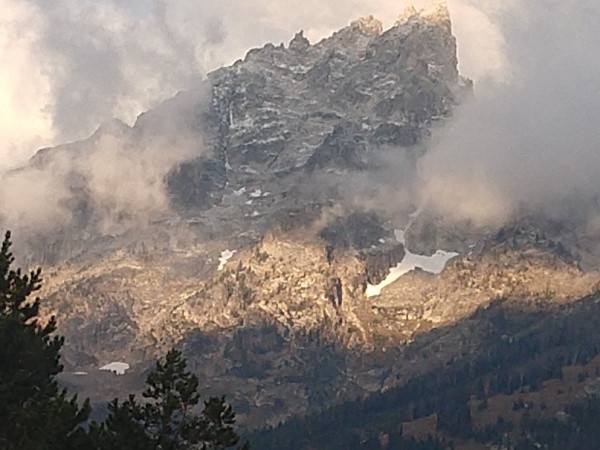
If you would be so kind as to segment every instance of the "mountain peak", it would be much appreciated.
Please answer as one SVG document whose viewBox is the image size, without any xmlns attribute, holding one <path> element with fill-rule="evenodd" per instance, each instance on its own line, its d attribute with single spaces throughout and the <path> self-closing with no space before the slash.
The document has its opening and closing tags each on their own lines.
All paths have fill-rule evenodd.
<svg viewBox="0 0 600 450">
<path fill-rule="evenodd" d="M 290 41 L 289 45 L 289 49 L 293 51 L 303 51 L 307 50 L 310 46 L 310 42 L 304 35 L 303 29 L 295 34 L 294 38 Z"/>
<path fill-rule="evenodd" d="M 437 4 L 432 5 L 424 9 L 419 13 L 421 18 L 429 20 L 436 23 L 445 24 L 451 22 L 450 13 L 447 4 L 442 2 Z"/>
<path fill-rule="evenodd" d="M 402 190 L 416 179 L 417 163 L 433 127 L 449 116 L 465 92 L 458 82 L 455 40 L 447 27 L 424 21 L 383 31 L 381 21 L 367 15 L 313 45 L 299 31 L 287 47 L 270 44 L 249 51 L 244 60 L 210 73 L 198 88 L 183 92 L 140 116 L 133 128 L 119 140 L 119 132 L 126 125 L 115 122 L 103 125 L 93 138 L 73 146 L 60 174 L 48 163 L 47 178 L 68 175 L 58 181 L 64 192 L 56 208 L 75 219 L 50 236 L 32 240 L 32 258 L 61 265 L 45 291 L 68 339 L 63 355 L 69 370 L 92 370 L 97 361 L 127 361 L 135 371 L 163 345 L 179 342 L 191 349 L 199 347 L 209 366 L 219 368 L 210 377 L 231 380 L 237 398 L 249 398 L 256 393 L 257 377 L 265 381 L 264 391 L 286 404 L 280 413 L 268 405 L 268 420 L 276 423 L 295 411 L 306 412 L 317 398 L 296 399 L 280 393 L 277 380 L 296 374 L 297 368 L 282 362 L 295 360 L 295 345 L 335 344 L 336 348 L 374 349 L 373 316 L 364 295 L 367 285 L 379 286 L 408 253 L 395 234 L 416 208 L 411 199 L 399 199 L 389 213 L 386 180 L 390 174 L 395 197 L 398 174 L 402 174 Z M 266 347 L 261 358 L 284 371 L 263 374 L 263 360 L 252 369 L 238 363 L 237 357 L 268 323 L 275 348 Z M 415 324 L 423 319 L 409 307 L 400 316 L 381 317 L 392 330 L 405 330 L 405 317 Z M 39 171 L 13 175 L 16 181 L 40 179 Z M 369 379 L 358 386 L 361 392 L 373 386 Z M 439 309 L 429 314 L 437 319 L 449 308 Z M 245 423 L 260 416 L 249 410 Z M 299 377 L 298 389 L 305 390 Z"/>
<path fill-rule="evenodd" d="M 361 17 L 351 22 L 351 27 L 359 29 L 364 35 L 373 36 L 377 36 L 381 34 L 383 30 L 383 26 L 382 22 L 377 19 L 372 15 Z"/>
<path fill-rule="evenodd" d="M 423 9 L 418 10 L 412 5 L 406 8 L 397 20 L 396 25 L 402 25 L 416 21 L 424 21 L 443 26 L 450 29 L 451 27 L 451 19 L 450 12 L 446 3 L 444 2 L 440 2 L 429 6 Z"/>
<path fill-rule="evenodd" d="M 95 132 L 93 136 L 109 135 L 116 136 L 120 136 L 127 132 L 131 128 L 121 120 L 116 117 L 101 124 Z"/>
</svg>

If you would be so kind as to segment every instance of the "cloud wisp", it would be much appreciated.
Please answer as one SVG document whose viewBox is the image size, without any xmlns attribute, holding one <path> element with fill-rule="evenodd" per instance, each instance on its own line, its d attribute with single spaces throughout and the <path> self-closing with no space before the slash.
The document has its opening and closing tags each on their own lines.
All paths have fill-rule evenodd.
<svg viewBox="0 0 600 450">
<path fill-rule="evenodd" d="M 475 97 L 457 111 L 456 116 L 436 138 L 430 155 L 423 160 L 423 171 L 428 184 L 427 197 L 445 212 L 489 222 L 501 221 L 518 212 L 542 211 L 553 214 L 558 213 L 566 201 L 600 195 L 600 129 L 596 123 L 600 105 L 600 90 L 595 80 L 600 79 L 600 59 L 594 56 L 600 41 L 595 25 L 600 18 L 600 7 L 590 2 L 557 2 L 533 4 L 523 2 L 520 9 L 503 11 L 499 22 L 511 64 L 513 77 L 509 83 L 485 83 L 477 89 Z"/>
</svg>

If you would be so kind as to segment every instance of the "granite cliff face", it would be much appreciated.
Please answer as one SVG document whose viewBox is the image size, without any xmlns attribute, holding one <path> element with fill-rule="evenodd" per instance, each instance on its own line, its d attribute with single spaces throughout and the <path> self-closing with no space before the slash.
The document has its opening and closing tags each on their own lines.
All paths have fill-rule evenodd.
<svg viewBox="0 0 600 450">
<path fill-rule="evenodd" d="M 378 181 L 392 168 L 395 182 L 409 190 L 432 128 L 450 120 L 453 108 L 471 92 L 471 82 L 459 75 L 449 13 L 443 5 L 420 11 L 408 9 L 388 31 L 373 17 L 362 18 L 312 46 L 300 31 L 287 46 L 270 45 L 249 51 L 244 60 L 211 73 L 201 86 L 179 95 L 141 116 L 132 128 L 117 122 L 103 126 L 88 140 L 38 152 L 29 166 L 7 176 L 13 179 L 28 173 L 62 176 L 61 223 L 56 229 L 31 232 L 29 260 L 46 265 L 44 293 L 50 313 L 55 313 L 67 342 L 63 354 L 66 371 L 64 381 L 99 401 L 139 383 L 150 361 L 173 345 L 181 345 L 209 391 L 230 393 L 242 420 L 249 425 L 270 424 L 343 399 L 385 389 L 465 351 L 476 351 L 477 327 L 465 329 L 450 326 L 499 296 L 526 301 L 542 299 L 565 303 L 596 289 L 597 276 L 584 273 L 568 251 L 541 231 L 516 224 L 500 235 L 493 229 L 456 237 L 448 227 L 439 232 L 446 249 L 460 253 L 439 276 L 415 270 L 386 287 L 379 296 L 366 298 L 367 286 L 380 284 L 413 248 L 431 255 L 432 241 L 412 199 L 398 199 L 391 212 L 361 200 L 377 195 Z M 97 165 L 104 160 L 133 179 L 140 172 L 146 177 L 143 185 L 120 184 L 98 189 Z M 112 361 L 125 361 L 133 367 L 125 376 L 115 378 L 96 369 Z M 410 342 L 422 349 L 416 356 L 404 352 Z M 399 229 L 407 230 L 408 242 L 397 238 Z M 437 328 L 446 330 L 423 337 L 424 332 Z"/>
</svg>

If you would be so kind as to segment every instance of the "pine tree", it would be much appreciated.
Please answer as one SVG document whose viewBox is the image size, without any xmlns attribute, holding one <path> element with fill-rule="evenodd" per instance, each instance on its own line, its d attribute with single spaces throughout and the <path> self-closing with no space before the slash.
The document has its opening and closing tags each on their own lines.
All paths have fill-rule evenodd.
<svg viewBox="0 0 600 450">
<path fill-rule="evenodd" d="M 130 395 L 128 399 L 121 403 L 116 399 L 111 402 L 108 407 L 110 413 L 106 420 L 102 425 L 94 424 L 91 432 L 100 450 L 147 450 L 158 448 L 146 432 L 143 410 L 140 404 L 136 401 L 134 396 Z"/>
<path fill-rule="evenodd" d="M 30 297 L 41 288 L 41 269 L 24 275 L 20 269 L 12 270 L 14 258 L 10 250 L 11 246 L 10 234 L 8 231 L 0 249 L 0 448 L 8 450 L 52 450 L 85 448 L 89 445 L 88 436 L 81 426 L 88 418 L 91 409 L 87 400 L 80 408 L 76 396 L 69 399 L 66 391 L 59 388 L 56 377 L 62 370 L 59 361 L 63 338 L 54 335 L 56 324 L 54 316 L 44 323 L 40 320 L 40 299 Z"/>
<path fill-rule="evenodd" d="M 204 403 L 204 408 L 200 414 L 194 413 L 200 401 L 198 378 L 186 369 L 187 363 L 180 351 L 174 349 L 168 352 L 164 361 L 159 360 L 147 379 L 147 388 L 142 394 L 144 401 L 138 402 L 134 395 L 123 402 L 115 400 L 109 405 L 109 415 L 101 430 L 101 445 L 104 450 L 117 450 L 126 448 L 130 450 L 154 449 L 159 450 L 185 450 L 189 449 L 222 450 L 234 447 L 239 443 L 240 439 L 233 427 L 235 423 L 235 415 L 231 407 L 227 405 L 224 399 L 212 397 Z M 249 445 L 243 444 L 240 449 L 248 449 Z"/>
</svg>

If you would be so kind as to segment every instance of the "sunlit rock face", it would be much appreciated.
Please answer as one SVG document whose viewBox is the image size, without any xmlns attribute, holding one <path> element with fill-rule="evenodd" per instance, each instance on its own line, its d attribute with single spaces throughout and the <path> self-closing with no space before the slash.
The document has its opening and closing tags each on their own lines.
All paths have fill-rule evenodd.
<svg viewBox="0 0 600 450">
<path fill-rule="evenodd" d="M 446 340 L 435 338 L 425 341 L 418 365 L 405 356 L 403 346 L 431 328 L 447 326 L 476 311 L 477 307 L 500 295 L 535 296 L 552 286 L 564 301 L 586 292 L 594 282 L 548 236 L 536 241 L 531 233 L 508 232 L 508 241 L 490 241 L 491 232 L 458 237 L 443 227 L 431 234 L 415 198 L 401 199 L 395 187 L 401 186 L 410 194 L 419 158 L 425 153 L 431 128 L 449 121 L 454 107 L 470 92 L 470 83 L 458 75 L 455 42 L 447 9 L 441 6 L 422 11 L 408 10 L 389 31 L 372 17 L 358 19 L 325 40 L 312 44 L 299 32 L 287 46 L 268 45 L 249 51 L 244 60 L 211 73 L 201 86 L 179 95 L 141 116 L 133 127 L 110 123 L 86 141 L 40 152 L 30 166 L 14 173 L 64 174 L 66 182 L 60 205 L 66 217 L 58 229 L 31 235 L 32 260 L 46 263 L 44 292 L 48 312 L 57 314 L 61 333 L 67 336 L 62 358 L 68 373 L 87 373 L 64 381 L 100 402 L 139 385 L 151 361 L 174 345 L 182 346 L 206 390 L 215 394 L 228 393 L 243 424 L 268 425 L 352 397 L 388 388 L 431 365 L 452 359 L 458 351 L 470 351 L 469 332 L 459 329 Z M 97 374 L 107 361 L 128 361 L 114 368 L 123 375 Z M 106 190 L 93 169 L 110 160 Z M 409 263 L 414 270 L 389 283 L 389 274 Z M 368 286 L 380 286 L 376 296 L 366 297 Z M 145 182 L 129 192 L 128 188 L 143 174 Z M 406 230 L 407 240 L 397 238 L 399 230 Z M 424 262 L 436 260 L 435 271 Z M 436 259 L 437 249 L 449 252 Z M 392 186 L 381 187 L 385 178 Z"/>
</svg>

